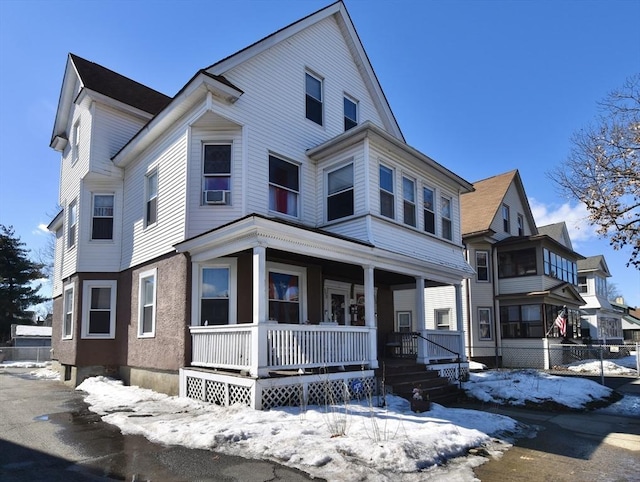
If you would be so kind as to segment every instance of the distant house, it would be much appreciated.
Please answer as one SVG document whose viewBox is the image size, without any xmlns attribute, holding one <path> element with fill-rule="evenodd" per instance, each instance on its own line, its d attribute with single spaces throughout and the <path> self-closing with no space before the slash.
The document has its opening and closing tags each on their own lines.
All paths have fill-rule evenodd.
<svg viewBox="0 0 640 482">
<path fill-rule="evenodd" d="M 541 355 L 542 340 L 549 336 L 559 342 L 561 338 L 553 322 L 565 306 L 567 310 L 567 337 L 580 338 L 580 307 L 585 303 L 577 289 L 578 275 L 576 262 L 584 257 L 574 251 L 564 223 L 538 228 L 535 224 L 519 172 L 515 170 L 475 182 L 474 191 L 461 195 L 462 233 L 467 259 L 475 269 L 475 276 L 464 281 L 463 313 L 468 356 L 473 359 L 494 366 L 500 364 L 507 366 L 534 366 L 538 363 L 542 365 Z"/>
<path fill-rule="evenodd" d="M 612 305 L 608 299 L 607 278 L 611 277 L 604 256 L 600 255 L 578 260 L 578 288 L 586 303 L 581 308 L 581 323 L 582 337 L 607 343 L 621 343 L 623 339 L 622 317 L 620 312 Z"/>
<path fill-rule="evenodd" d="M 42 347 L 51 346 L 52 327 L 48 326 L 12 324 L 11 327 L 11 344 L 15 347 Z"/>
<path fill-rule="evenodd" d="M 474 272 L 464 258 L 460 219 L 460 194 L 472 191 L 472 185 L 416 149 L 407 145 L 343 3 L 339 1 L 196 73 L 173 98 L 164 95 L 108 69 L 72 54 L 68 57 L 50 146 L 61 153 L 60 204 L 64 209 L 48 226 L 56 235 L 53 336 L 53 356 L 65 380 L 76 385 L 89 376 L 116 371 L 127 383 L 225 404 L 237 402 L 261 408 L 287 403 L 302 387 L 310 400 L 326 392 L 327 380 L 339 389 L 356 379 L 370 386 L 393 334 L 406 328 L 422 333 L 414 348 L 417 361 L 428 365 L 452 359 L 463 347 L 461 285 Z M 425 315 L 424 287 L 450 287 L 459 303 L 452 308 L 447 336 Z M 394 291 L 414 291 L 412 318 L 394 308 Z M 446 345 L 450 352 L 443 353 L 427 339 Z M 324 385 L 318 382 L 318 372 L 326 373 Z"/>
<path fill-rule="evenodd" d="M 609 302 L 614 311 L 620 315 L 621 319 L 621 325 L 623 333 L 623 338 L 625 343 L 635 343 L 640 342 L 640 312 L 635 308 L 625 304 L 624 298 L 619 297 L 614 300 Z"/>
</svg>

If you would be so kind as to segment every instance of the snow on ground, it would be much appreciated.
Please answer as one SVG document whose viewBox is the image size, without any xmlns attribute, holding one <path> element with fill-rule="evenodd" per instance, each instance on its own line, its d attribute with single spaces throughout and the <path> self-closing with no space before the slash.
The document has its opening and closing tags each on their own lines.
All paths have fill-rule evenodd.
<svg viewBox="0 0 640 482">
<path fill-rule="evenodd" d="M 564 366 L 570 371 L 587 374 L 600 374 L 603 370 L 605 375 L 630 375 L 632 376 L 637 375 L 636 367 L 637 353 L 632 351 L 629 356 L 611 360 L 598 360 L 592 359 L 575 362 Z"/>
<path fill-rule="evenodd" d="M 9 368 L 43 368 L 51 365 L 51 362 L 47 361 L 48 362 L 26 361 L 3 361 L 0 365 L 0 369 Z M 56 374 L 59 379 L 59 374 L 56 373 Z"/>
</svg>

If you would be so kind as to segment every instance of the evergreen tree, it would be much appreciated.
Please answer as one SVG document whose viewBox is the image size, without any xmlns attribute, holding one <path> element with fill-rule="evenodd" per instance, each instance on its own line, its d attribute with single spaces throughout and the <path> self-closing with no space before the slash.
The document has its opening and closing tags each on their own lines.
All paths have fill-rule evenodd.
<svg viewBox="0 0 640 482">
<path fill-rule="evenodd" d="M 41 285 L 32 285 L 33 281 L 43 278 L 42 265 L 31 261 L 28 257 L 28 250 L 24 248 L 25 244 L 15 235 L 13 227 L 0 225 L 0 340 L 5 340 L 9 338 L 11 324 L 27 324 L 31 322 L 27 308 L 47 300 L 38 293 Z"/>
</svg>

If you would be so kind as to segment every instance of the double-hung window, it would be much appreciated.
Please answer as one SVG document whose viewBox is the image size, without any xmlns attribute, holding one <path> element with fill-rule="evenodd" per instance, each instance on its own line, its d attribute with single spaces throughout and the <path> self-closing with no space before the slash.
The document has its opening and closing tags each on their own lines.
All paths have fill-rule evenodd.
<svg viewBox="0 0 640 482">
<path fill-rule="evenodd" d="M 299 166 L 271 155 L 269 157 L 269 210 L 281 213 L 294 217 L 298 217 L 299 193 Z"/>
<path fill-rule="evenodd" d="M 322 126 L 323 124 L 323 113 L 322 80 L 315 76 L 307 72 L 305 75 L 306 118 Z"/>
<path fill-rule="evenodd" d="M 328 195 L 327 202 L 327 220 L 330 221 L 349 216 L 354 214 L 354 177 L 353 162 L 344 166 L 329 172 L 327 175 Z"/>
<path fill-rule="evenodd" d="M 502 205 L 503 228 L 504 232 L 509 233 L 510 233 L 510 210 L 509 206 L 505 205 Z"/>
<path fill-rule="evenodd" d="M 379 182 L 380 186 L 380 215 L 393 219 L 395 218 L 394 176 L 394 171 L 390 168 L 380 164 L 379 173 L 380 178 Z"/>
<path fill-rule="evenodd" d="M 139 305 L 138 322 L 138 337 L 151 337 L 155 336 L 156 322 L 156 308 L 157 270 L 156 268 L 140 273 L 139 278 L 139 290 L 138 301 Z"/>
<path fill-rule="evenodd" d="M 72 164 L 75 164 L 79 158 L 80 142 L 80 122 L 79 120 L 73 125 L 72 136 L 72 144 L 71 148 Z"/>
<path fill-rule="evenodd" d="M 77 217 L 78 211 L 77 207 L 77 203 L 75 200 L 70 203 L 68 207 L 67 226 L 67 244 L 68 248 L 75 246 L 76 238 Z"/>
<path fill-rule="evenodd" d="M 517 217 L 517 222 L 518 236 L 524 236 L 524 218 L 522 214 L 518 214 Z"/>
<path fill-rule="evenodd" d="M 451 206 L 451 199 L 442 196 L 440 200 L 441 206 L 440 205 L 441 222 L 442 238 L 452 240 L 452 229 Z"/>
<path fill-rule="evenodd" d="M 450 330 L 450 309 L 439 309 L 435 311 L 436 329 L 441 330 Z"/>
<path fill-rule="evenodd" d="M 411 312 L 409 311 L 398 311 L 397 314 L 397 332 L 412 332 L 412 327 Z"/>
<path fill-rule="evenodd" d="M 208 205 L 226 205 L 231 204 L 231 144 L 205 144 L 203 147 L 203 204 Z"/>
<path fill-rule="evenodd" d="M 64 288 L 63 305 L 63 318 L 62 335 L 62 339 L 73 339 L 73 325 L 74 303 L 74 284 L 70 284 Z"/>
<path fill-rule="evenodd" d="M 92 240 L 113 240 L 114 215 L 114 194 L 93 194 L 93 201 L 92 234 Z"/>
<path fill-rule="evenodd" d="M 436 230 L 435 217 L 435 202 L 434 191 L 427 187 L 423 187 L 423 206 L 424 228 L 425 231 L 430 233 L 435 234 Z"/>
<path fill-rule="evenodd" d="M 115 338 L 116 305 L 116 292 L 117 282 L 114 280 L 89 280 L 84 282 L 83 287 L 83 311 L 82 338 Z"/>
<path fill-rule="evenodd" d="M 344 107 L 344 130 L 346 131 L 358 125 L 358 114 L 357 103 L 349 97 L 345 96 L 343 101 Z"/>
<path fill-rule="evenodd" d="M 478 307 L 478 336 L 479 340 L 489 340 L 493 339 L 492 332 L 491 308 Z"/>
<path fill-rule="evenodd" d="M 158 171 L 153 171 L 146 176 L 145 197 L 145 226 L 149 226 L 155 224 L 157 220 L 158 185 Z"/>
<path fill-rule="evenodd" d="M 229 324 L 230 300 L 230 268 L 226 266 L 217 266 L 215 267 L 203 267 L 201 271 L 201 288 L 200 311 L 200 324 L 204 326 L 209 325 L 224 325 Z"/>
<path fill-rule="evenodd" d="M 415 227 L 416 225 L 416 216 L 415 193 L 415 181 L 406 177 L 403 177 L 403 220 L 405 224 Z"/>
<path fill-rule="evenodd" d="M 476 259 L 476 265 L 477 281 L 482 282 L 489 282 L 489 255 L 488 251 L 475 251 Z"/>
</svg>

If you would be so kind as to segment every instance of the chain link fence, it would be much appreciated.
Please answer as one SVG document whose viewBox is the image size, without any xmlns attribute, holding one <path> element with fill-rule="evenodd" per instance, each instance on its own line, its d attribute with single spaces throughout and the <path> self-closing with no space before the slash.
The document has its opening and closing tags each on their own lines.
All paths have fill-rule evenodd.
<svg viewBox="0 0 640 482">
<path fill-rule="evenodd" d="M 40 363 L 52 360 L 51 359 L 51 346 L 43 346 L 41 347 L 0 347 L 0 362 L 22 362 L 26 361 Z"/>
</svg>

